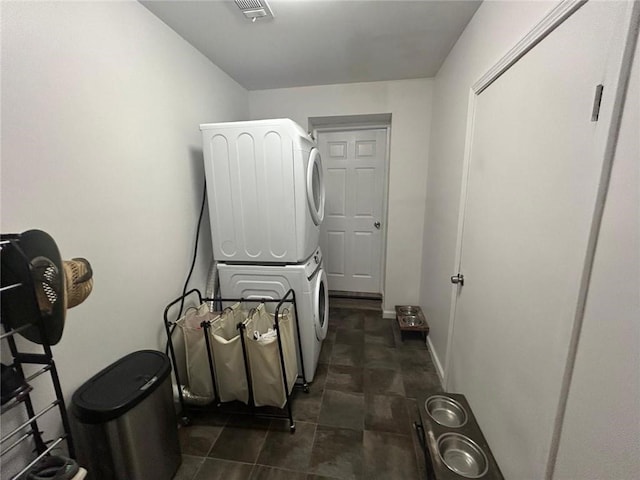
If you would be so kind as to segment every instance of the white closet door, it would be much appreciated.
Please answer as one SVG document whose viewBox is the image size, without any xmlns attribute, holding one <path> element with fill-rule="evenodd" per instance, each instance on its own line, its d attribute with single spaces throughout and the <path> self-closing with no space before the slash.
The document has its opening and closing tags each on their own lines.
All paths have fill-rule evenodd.
<svg viewBox="0 0 640 480">
<path fill-rule="evenodd" d="M 596 151 L 596 137 L 608 129 L 607 121 L 591 121 L 596 86 L 604 82 L 612 53 L 622 45 L 616 38 L 622 28 L 627 6 L 621 2 L 589 2 L 567 19 L 477 97 L 470 157 L 460 268 L 465 284 L 458 289 L 446 389 L 466 394 L 506 479 L 544 479 L 577 305 L 603 163 L 602 154 Z M 615 85 L 604 85 L 603 102 L 611 102 Z"/>
</svg>

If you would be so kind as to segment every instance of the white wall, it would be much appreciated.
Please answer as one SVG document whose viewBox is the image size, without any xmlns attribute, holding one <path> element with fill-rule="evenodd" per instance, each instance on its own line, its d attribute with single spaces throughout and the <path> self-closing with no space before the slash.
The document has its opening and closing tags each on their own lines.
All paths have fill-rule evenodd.
<svg viewBox="0 0 640 480">
<path fill-rule="evenodd" d="M 638 44 L 617 148 L 597 246 L 586 308 L 569 395 L 554 477 L 558 479 L 636 479 L 640 468 L 640 287 L 640 149 L 640 46 Z"/>
<path fill-rule="evenodd" d="M 449 55 L 435 78 L 433 98 L 433 120 L 431 132 L 424 227 L 424 246 L 422 256 L 421 287 L 419 303 L 426 314 L 430 325 L 429 339 L 434 357 L 442 375 L 445 362 L 449 327 L 451 292 L 450 276 L 456 273 L 455 262 L 460 193 L 466 129 L 468 99 L 470 87 L 509 50 L 554 6 L 557 2 L 483 2 Z"/>
<path fill-rule="evenodd" d="M 637 133 L 640 125 L 638 48 L 636 59 L 611 180 L 595 260 L 585 314 L 553 478 L 572 479 L 635 478 L 640 467 L 640 378 L 637 373 L 640 362 L 640 270 L 640 211 L 638 159 L 640 155 L 640 147 Z M 438 360 L 445 360 L 448 337 L 451 289 L 448 279 L 455 271 L 455 253 L 469 88 L 482 75 L 550 10 L 557 2 L 484 2 L 453 49 L 435 79 L 432 129 L 428 171 L 421 295 L 420 302 L 430 320 L 430 340 Z"/>
<path fill-rule="evenodd" d="M 196 222 L 203 189 L 202 149 L 198 124 L 248 118 L 248 93 L 137 2 L 54 2 L 46 3 L 2 2 L 2 232 L 19 232 L 36 227 L 53 235 L 64 259 L 82 255 L 90 260 L 96 277 L 93 293 L 84 303 L 68 311 L 63 339 L 53 350 L 68 403 L 72 392 L 92 374 L 129 352 L 145 348 L 165 348 L 162 321 L 163 307 L 180 293 L 191 260 Z M 205 234 L 201 243 L 201 263 L 193 284 L 201 287 L 211 253 Z M 35 386 L 45 391 L 48 381 L 43 375 Z M 3 457 L 3 471 L 10 471 L 10 464 Z"/>
<path fill-rule="evenodd" d="M 289 117 L 307 129 L 309 117 L 339 116 L 392 113 L 388 206 L 388 213 L 384 308 L 387 315 L 391 315 L 395 304 L 416 304 L 419 297 L 420 272 L 427 169 L 427 157 L 431 116 L 431 97 L 432 81 L 427 79 L 333 85 L 254 91 L 249 92 L 251 119 Z"/>
</svg>

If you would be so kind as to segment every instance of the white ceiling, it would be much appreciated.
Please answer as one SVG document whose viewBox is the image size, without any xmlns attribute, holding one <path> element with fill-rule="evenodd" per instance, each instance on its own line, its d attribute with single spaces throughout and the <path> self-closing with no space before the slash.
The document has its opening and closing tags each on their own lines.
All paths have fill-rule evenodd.
<svg viewBox="0 0 640 480">
<path fill-rule="evenodd" d="M 142 4 L 244 87 L 250 90 L 316 85 L 431 77 L 435 75 L 450 50 L 480 4 L 478 0 L 469 1 L 399 0 L 393 1 L 371 0 L 366 1 L 336 0 L 274 0 L 269 2 L 275 14 L 275 19 L 248 21 L 232 0 L 202 1 L 141 1 Z"/>
</svg>

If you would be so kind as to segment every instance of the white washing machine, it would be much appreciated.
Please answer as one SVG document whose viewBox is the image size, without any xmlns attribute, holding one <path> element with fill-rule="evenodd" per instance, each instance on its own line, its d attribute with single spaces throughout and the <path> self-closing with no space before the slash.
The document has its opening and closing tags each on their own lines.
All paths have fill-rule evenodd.
<svg viewBox="0 0 640 480">
<path fill-rule="evenodd" d="M 211 231 L 215 259 L 220 262 L 264 264 L 268 263 L 291 264 L 304 262 L 312 255 L 319 244 L 320 225 L 323 219 L 325 195 L 320 154 L 315 143 L 299 125 L 288 119 L 206 124 L 201 125 Z"/>
<path fill-rule="evenodd" d="M 295 293 L 302 351 L 296 346 L 298 353 L 298 371 L 302 372 L 300 357 L 303 361 L 306 380 L 311 383 L 315 373 L 323 340 L 326 336 L 328 325 L 328 293 L 326 273 L 322 267 L 322 255 L 319 247 L 306 263 L 295 265 L 243 265 L 222 263 L 218 265 L 220 281 L 221 296 L 229 298 L 268 299 L 282 298 L 292 288 Z M 273 312 L 275 304 L 265 304 Z"/>
</svg>

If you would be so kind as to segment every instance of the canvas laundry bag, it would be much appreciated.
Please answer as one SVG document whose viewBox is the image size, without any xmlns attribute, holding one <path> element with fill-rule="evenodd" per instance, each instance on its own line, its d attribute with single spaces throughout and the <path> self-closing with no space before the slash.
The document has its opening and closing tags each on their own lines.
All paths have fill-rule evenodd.
<svg viewBox="0 0 640 480">
<path fill-rule="evenodd" d="M 197 308 L 193 307 L 188 309 L 184 316 L 179 319 L 176 323 L 180 328 L 183 334 L 185 348 L 188 383 L 191 392 L 195 395 L 213 399 L 214 396 L 207 352 L 203 327 L 201 325 L 203 321 L 209 321 L 213 319 L 215 314 L 210 312 L 207 305 L 204 303 Z"/>
<path fill-rule="evenodd" d="M 237 327 L 238 323 L 243 323 L 247 318 L 247 311 L 243 309 L 239 302 L 225 309 L 222 314 L 213 320 L 210 333 L 212 340 L 211 345 L 214 357 L 215 373 L 220 401 L 225 402 L 238 400 L 248 404 L 248 387 L 245 368 L 245 364 L 240 335 L 240 331 Z"/>
<path fill-rule="evenodd" d="M 265 310 L 263 303 L 256 308 L 252 309 L 246 322 L 245 336 L 255 405 L 260 406 L 268 405 L 283 408 L 286 400 L 278 343 L 274 328 L 275 321 L 274 316 Z M 297 362 L 294 338 L 293 317 L 289 310 L 285 309 L 279 315 L 279 328 L 286 373 L 288 393 L 290 393 L 297 378 Z"/>
</svg>

